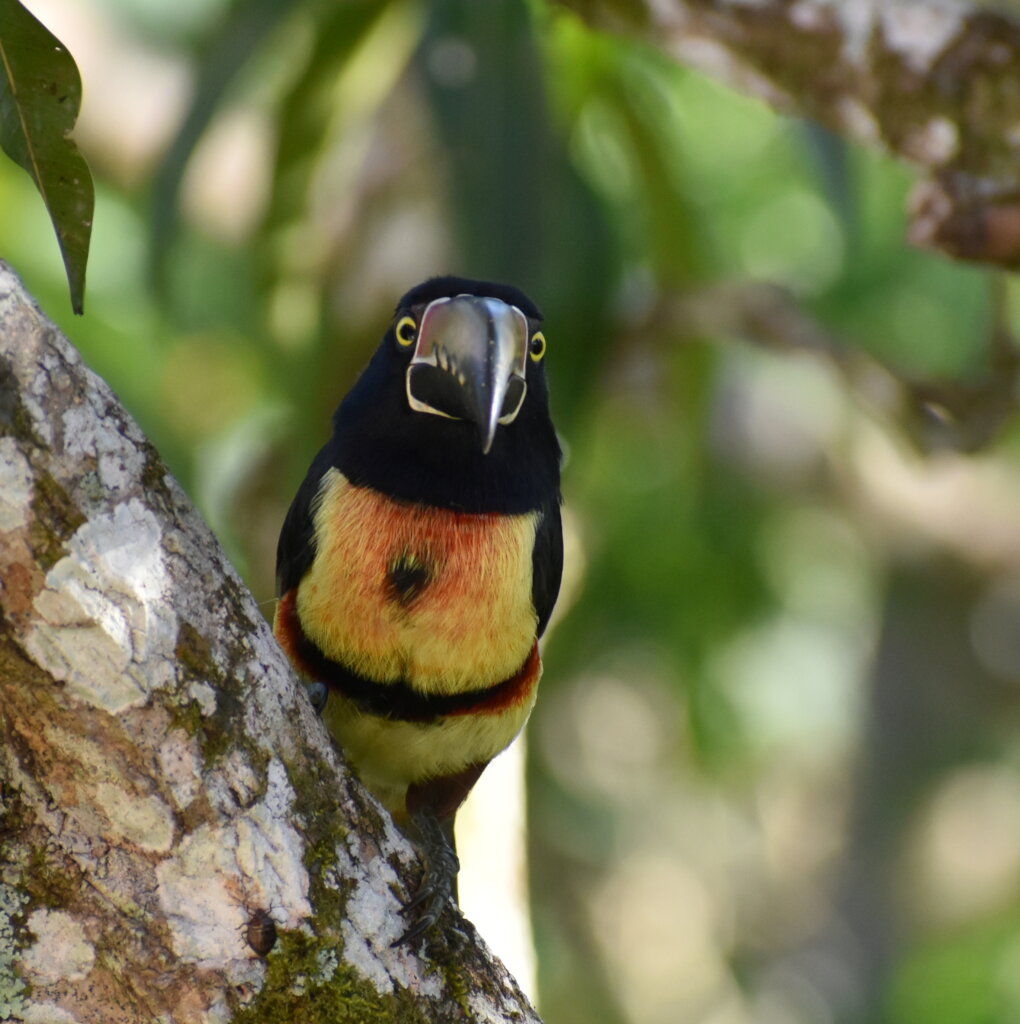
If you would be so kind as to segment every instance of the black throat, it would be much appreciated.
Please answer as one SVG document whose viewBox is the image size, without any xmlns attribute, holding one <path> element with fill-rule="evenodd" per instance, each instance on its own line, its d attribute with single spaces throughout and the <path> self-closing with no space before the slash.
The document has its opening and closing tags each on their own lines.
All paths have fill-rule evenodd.
<svg viewBox="0 0 1020 1024">
<path fill-rule="evenodd" d="M 539 509 L 559 500 L 560 449 L 549 413 L 544 376 L 530 380 L 528 394 L 515 421 L 499 427 L 489 453 L 482 454 L 475 424 L 411 410 L 407 404 L 403 377 L 407 365 L 383 344 L 335 414 L 333 437 L 327 446 L 330 462 L 354 484 L 368 486 L 392 498 L 474 513 L 521 513 Z"/>
</svg>

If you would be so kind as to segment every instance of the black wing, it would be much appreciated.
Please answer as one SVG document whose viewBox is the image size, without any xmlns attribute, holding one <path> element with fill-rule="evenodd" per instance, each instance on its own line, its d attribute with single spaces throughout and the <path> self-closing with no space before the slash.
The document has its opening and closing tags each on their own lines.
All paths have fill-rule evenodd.
<svg viewBox="0 0 1020 1024">
<path fill-rule="evenodd" d="M 315 556 L 315 539 L 313 517 L 313 504 L 321 485 L 322 478 L 333 463 L 328 444 L 317 454 L 297 492 L 283 523 L 277 549 L 276 572 L 277 595 L 282 596 L 298 584 L 310 566 Z"/>
<path fill-rule="evenodd" d="M 537 636 L 541 637 L 547 625 L 560 589 L 563 561 L 563 547 L 562 528 L 558 495 L 541 506 L 532 558 L 533 578 L 532 594 L 534 606 L 538 616 Z"/>
</svg>

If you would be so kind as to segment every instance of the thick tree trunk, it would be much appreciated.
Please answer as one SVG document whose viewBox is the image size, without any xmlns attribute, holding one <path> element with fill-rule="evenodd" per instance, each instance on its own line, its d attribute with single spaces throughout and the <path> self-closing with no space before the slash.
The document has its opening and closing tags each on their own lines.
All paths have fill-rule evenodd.
<svg viewBox="0 0 1020 1024">
<path fill-rule="evenodd" d="M 868 145 L 879 146 L 918 165 L 927 173 L 911 199 L 910 240 L 961 257 L 1016 268 L 1020 257 L 1020 6 L 960 0 L 577 0 L 559 0 L 596 26 L 637 35 L 671 54 L 784 111 L 808 116 Z"/>
<path fill-rule="evenodd" d="M 346 773 L 257 607 L 207 528 L 117 399 L 38 310 L 8 267 L 0 265 L 0 1019 L 33 1022 L 383 1021 L 538 1021 L 513 980 L 452 910 L 423 952 L 389 946 L 406 927 L 399 910 L 419 872 L 412 851 L 377 804 Z"/>
</svg>

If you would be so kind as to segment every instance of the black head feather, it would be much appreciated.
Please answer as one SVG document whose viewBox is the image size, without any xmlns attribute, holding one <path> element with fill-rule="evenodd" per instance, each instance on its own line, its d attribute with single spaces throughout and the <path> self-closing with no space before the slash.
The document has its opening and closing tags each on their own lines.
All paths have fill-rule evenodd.
<svg viewBox="0 0 1020 1024">
<path fill-rule="evenodd" d="M 407 405 L 405 376 L 411 353 L 397 343 L 392 325 L 370 362 L 335 413 L 333 438 L 326 447 L 329 461 L 354 484 L 370 486 L 392 497 L 471 512 L 525 512 L 558 500 L 560 450 L 551 418 L 544 362 L 527 362 L 527 395 L 515 420 L 498 428 L 491 450 L 485 455 L 479 450 L 476 427 L 471 423 L 415 412 Z M 397 306 L 396 319 L 437 299 L 465 294 L 495 298 L 516 306 L 527 316 L 531 331 L 537 331 L 541 316 L 537 307 L 522 291 L 508 285 L 449 276 L 432 278 L 407 292 Z"/>
<path fill-rule="evenodd" d="M 521 290 L 511 285 L 471 279 L 450 275 L 444 275 L 431 278 L 409 290 L 396 305 L 395 316 L 419 306 L 424 306 L 436 299 L 464 294 L 494 298 L 518 307 L 531 321 L 542 322 L 543 315 L 533 301 Z"/>
</svg>

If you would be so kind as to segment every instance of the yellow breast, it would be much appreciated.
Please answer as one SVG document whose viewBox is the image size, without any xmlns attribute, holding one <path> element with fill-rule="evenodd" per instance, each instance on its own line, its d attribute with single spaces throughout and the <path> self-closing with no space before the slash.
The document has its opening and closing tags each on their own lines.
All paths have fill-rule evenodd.
<svg viewBox="0 0 1020 1024">
<path fill-rule="evenodd" d="M 403 679 L 426 693 L 450 693 L 492 685 L 512 676 L 526 660 L 536 637 L 537 617 L 532 602 L 532 561 L 537 514 L 509 515 L 467 514 L 393 500 L 368 488 L 355 486 L 334 468 L 326 474 L 315 509 L 317 556 L 297 589 L 297 611 L 307 636 L 328 656 L 364 676 L 385 683 Z"/>
<path fill-rule="evenodd" d="M 407 789 L 411 784 L 455 774 L 471 764 L 485 764 L 508 746 L 524 726 L 535 702 L 537 684 L 541 669 L 540 665 L 525 700 L 494 712 L 445 717 L 429 723 L 395 721 L 361 713 L 355 704 L 338 694 L 331 693 L 323 716 L 329 730 L 339 742 L 364 783 L 398 819 L 404 814 Z"/>
</svg>

